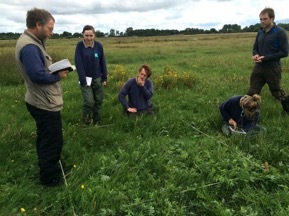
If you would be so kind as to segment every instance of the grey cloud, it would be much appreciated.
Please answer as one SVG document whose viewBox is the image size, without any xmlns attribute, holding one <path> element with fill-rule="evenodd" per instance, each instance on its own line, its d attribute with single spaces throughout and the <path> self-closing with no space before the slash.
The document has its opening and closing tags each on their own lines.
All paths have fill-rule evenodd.
<svg viewBox="0 0 289 216">
<path fill-rule="evenodd" d="M 128 12 L 145 12 L 158 10 L 163 9 L 174 9 L 172 8 L 188 3 L 184 0 L 174 1 L 176 0 L 167 0 L 145 1 L 137 1 L 126 0 L 122 1 L 114 1 L 111 3 L 105 3 L 102 1 L 90 2 L 87 4 L 81 4 L 73 3 L 68 7 L 63 5 L 59 5 L 62 3 L 56 3 L 57 7 L 52 7 L 49 11 L 53 14 L 59 15 L 64 14 L 103 14 L 121 12 L 119 13 Z"/>
<path fill-rule="evenodd" d="M 289 19 L 277 19 L 275 20 L 277 24 L 280 23 L 289 23 Z"/>
<path fill-rule="evenodd" d="M 0 19 L 0 32 L 22 32 L 25 26 L 26 11 L 34 7 L 43 8 L 51 12 L 56 19 L 55 32 L 62 33 L 63 31 L 76 32 L 81 31 L 84 24 L 91 24 L 101 31 L 106 32 L 110 29 L 115 29 L 123 31 L 128 27 L 133 27 L 134 29 L 145 28 L 170 29 L 201 28 L 206 29 L 222 27 L 225 24 L 241 24 L 242 27 L 258 23 L 258 12 L 262 9 L 261 0 L 250 1 L 228 0 L 210 0 L 206 1 L 196 0 L 107 0 L 92 0 L 84 2 L 80 0 L 61 1 L 57 0 L 42 1 L 28 0 L 1 0 L 0 5 L 1 10 Z M 288 23 L 289 21 L 286 17 L 286 10 L 284 10 L 285 0 L 280 0 L 280 4 L 276 5 L 275 11 L 282 15 L 277 14 L 276 19 L 276 23 Z M 220 7 L 224 4 L 229 8 Z M 216 8 L 210 8 L 213 3 Z"/>
</svg>

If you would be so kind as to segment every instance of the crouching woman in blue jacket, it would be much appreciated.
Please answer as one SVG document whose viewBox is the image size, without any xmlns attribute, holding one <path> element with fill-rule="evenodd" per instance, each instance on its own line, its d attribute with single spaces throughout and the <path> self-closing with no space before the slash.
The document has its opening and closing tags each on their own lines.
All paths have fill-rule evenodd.
<svg viewBox="0 0 289 216">
<path fill-rule="evenodd" d="M 256 94 L 252 96 L 247 95 L 243 96 L 234 96 L 223 102 L 219 107 L 221 115 L 224 121 L 222 128 L 222 132 L 227 135 L 229 135 L 232 133 L 240 133 L 249 135 L 256 134 L 262 131 L 265 131 L 265 128 L 261 127 L 258 123 L 260 115 L 260 108 L 261 96 Z"/>
</svg>

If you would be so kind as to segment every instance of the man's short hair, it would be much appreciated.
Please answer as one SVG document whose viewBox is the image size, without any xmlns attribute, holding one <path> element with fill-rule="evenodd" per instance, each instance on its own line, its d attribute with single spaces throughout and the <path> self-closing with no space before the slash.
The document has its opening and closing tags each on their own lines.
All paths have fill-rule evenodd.
<svg viewBox="0 0 289 216">
<path fill-rule="evenodd" d="M 138 71 L 140 72 L 142 69 L 145 69 L 147 77 L 148 78 L 151 76 L 152 72 L 151 68 L 147 65 L 145 64 L 141 66 Z"/>
<path fill-rule="evenodd" d="M 44 9 L 43 9 L 34 8 L 28 11 L 27 10 L 26 23 L 26 27 L 28 28 L 32 28 L 36 27 L 37 22 L 41 24 L 43 26 L 48 23 L 51 19 L 55 22 L 55 20 L 51 13 Z"/>
<path fill-rule="evenodd" d="M 273 8 L 267 7 L 263 9 L 260 13 L 260 14 L 264 14 L 268 13 L 269 18 L 271 18 L 275 19 L 275 13 Z"/>
</svg>

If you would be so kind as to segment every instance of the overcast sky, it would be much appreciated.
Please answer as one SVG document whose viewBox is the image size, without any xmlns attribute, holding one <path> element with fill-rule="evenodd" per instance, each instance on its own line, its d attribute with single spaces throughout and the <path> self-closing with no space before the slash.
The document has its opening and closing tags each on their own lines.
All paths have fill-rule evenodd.
<svg viewBox="0 0 289 216">
<path fill-rule="evenodd" d="M 92 25 L 99 31 L 106 33 L 113 29 L 120 32 L 124 32 L 129 27 L 136 29 L 170 29 L 183 30 L 187 28 L 192 28 L 209 29 L 214 28 L 217 30 L 221 29 L 225 24 L 239 24 L 242 28 L 259 23 L 259 14 L 262 9 L 266 7 L 272 7 L 275 11 L 275 19 L 276 23 L 289 23 L 288 0 L 277 0 L 273 1 L 265 0 L 36 0 L 1 0 L 0 7 L 1 11 L 0 16 L 0 32 L 11 32 L 22 33 L 25 29 L 26 12 L 34 7 L 46 9 L 51 12 L 56 20 L 54 31 L 56 33 L 62 33 L 65 31 L 72 33 L 81 33 L 83 26 L 87 24 Z"/>
</svg>

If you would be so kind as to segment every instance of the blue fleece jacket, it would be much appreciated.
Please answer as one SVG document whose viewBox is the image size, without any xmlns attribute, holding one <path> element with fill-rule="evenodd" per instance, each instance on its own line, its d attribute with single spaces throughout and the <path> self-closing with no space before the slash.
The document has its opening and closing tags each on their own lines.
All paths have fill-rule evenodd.
<svg viewBox="0 0 289 216">
<path fill-rule="evenodd" d="M 45 62 L 42 51 L 35 45 L 33 44 L 29 44 L 27 45 L 21 49 L 20 54 L 20 60 L 23 64 L 24 66 L 28 76 L 33 83 L 42 84 L 52 84 L 57 82 L 60 80 L 60 76 L 57 74 L 51 74 L 46 70 L 45 66 Z"/>
<path fill-rule="evenodd" d="M 92 47 L 85 47 L 83 41 L 79 41 L 77 45 L 75 51 L 75 57 L 74 59 L 79 79 L 81 85 L 86 85 L 86 77 L 92 77 L 92 79 L 95 79 L 101 77 L 102 82 L 107 80 L 107 70 L 104 52 L 102 44 L 100 42 L 94 41 L 94 46 Z"/>
<path fill-rule="evenodd" d="M 118 96 L 118 98 L 120 102 L 126 110 L 130 107 L 131 108 L 135 108 L 139 111 L 140 110 L 144 110 L 151 106 L 152 104 L 150 100 L 153 95 L 153 84 L 151 80 L 146 80 L 144 86 L 141 86 L 137 85 L 136 78 L 130 78 L 125 84 L 122 88 Z M 125 98 L 128 94 L 128 103 Z"/>
<path fill-rule="evenodd" d="M 256 36 L 255 42 L 253 46 L 253 55 L 257 54 L 266 57 L 259 63 L 255 63 L 263 67 L 279 67 L 281 66 L 280 61 L 281 58 L 289 56 L 288 55 L 288 37 L 286 31 L 282 28 L 278 26 L 274 23 L 274 26 L 269 30 L 271 31 L 266 32 L 262 29 L 259 30 Z"/>
<path fill-rule="evenodd" d="M 250 128 L 256 125 L 259 119 L 259 115 L 257 112 L 255 118 L 252 120 L 248 120 L 244 114 L 244 113 L 241 107 L 240 106 L 240 99 L 244 96 L 234 96 L 223 102 L 219 107 L 219 109 L 221 113 L 223 120 L 228 123 L 229 119 L 232 118 L 235 122 L 236 120 L 237 125 L 245 130 L 246 132 L 250 130 Z"/>
</svg>

